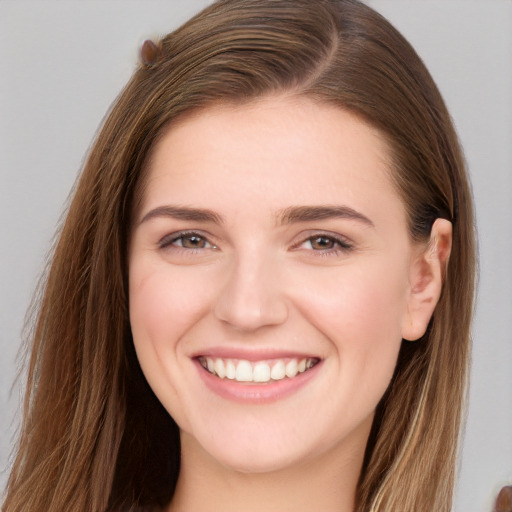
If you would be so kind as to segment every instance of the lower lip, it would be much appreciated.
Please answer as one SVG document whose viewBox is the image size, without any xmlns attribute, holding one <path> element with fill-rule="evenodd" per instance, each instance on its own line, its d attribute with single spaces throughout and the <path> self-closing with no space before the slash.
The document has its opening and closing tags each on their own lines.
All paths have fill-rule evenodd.
<svg viewBox="0 0 512 512">
<path fill-rule="evenodd" d="M 271 381 L 267 383 L 243 383 L 225 378 L 221 379 L 208 371 L 196 360 L 195 361 L 200 377 L 209 389 L 223 398 L 245 403 L 267 403 L 279 400 L 285 398 L 299 390 L 312 380 L 317 374 L 322 364 L 321 361 L 307 371 L 299 374 L 293 378 L 287 378 L 277 381 Z"/>
</svg>

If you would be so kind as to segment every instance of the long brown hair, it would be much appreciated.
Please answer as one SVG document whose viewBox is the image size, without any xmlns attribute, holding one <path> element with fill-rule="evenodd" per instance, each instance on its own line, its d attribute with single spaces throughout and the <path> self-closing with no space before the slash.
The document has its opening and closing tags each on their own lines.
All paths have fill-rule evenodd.
<svg viewBox="0 0 512 512">
<path fill-rule="evenodd" d="M 461 150 L 446 107 L 430 75 L 413 49 L 385 19 L 357 0 L 220 0 L 159 42 L 152 56 L 150 51 L 114 105 L 90 153 L 57 242 L 36 315 L 21 437 L 3 508 L 4 512 L 33 511 L 148 510 L 171 501 L 179 470 L 180 445 L 177 426 L 152 393 L 143 376 L 134 353 L 127 311 L 127 243 L 134 202 L 141 189 L 147 155 L 164 128 L 181 116 L 221 101 L 240 103 L 262 96 L 286 91 L 348 109 L 379 129 L 392 149 L 394 181 L 406 207 L 412 240 L 427 240 L 433 221 L 440 216 L 453 222 L 453 245 L 441 298 L 425 335 L 416 344 L 404 341 L 393 380 L 378 408 L 357 490 L 357 511 L 450 511 L 462 406 L 466 388 L 470 326 L 473 307 L 475 257 L 472 202 Z"/>
</svg>

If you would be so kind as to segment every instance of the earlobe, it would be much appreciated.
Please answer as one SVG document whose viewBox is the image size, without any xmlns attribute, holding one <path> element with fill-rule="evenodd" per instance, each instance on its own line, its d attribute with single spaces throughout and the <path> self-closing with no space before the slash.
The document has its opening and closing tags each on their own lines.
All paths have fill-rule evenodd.
<svg viewBox="0 0 512 512">
<path fill-rule="evenodd" d="M 429 243 L 419 251 L 411 265 L 410 290 L 407 307 L 407 312 L 402 329 L 402 338 L 411 341 L 421 338 L 425 332 L 440 297 L 452 246 L 452 223 L 445 219 L 436 219 L 432 227 Z"/>
</svg>

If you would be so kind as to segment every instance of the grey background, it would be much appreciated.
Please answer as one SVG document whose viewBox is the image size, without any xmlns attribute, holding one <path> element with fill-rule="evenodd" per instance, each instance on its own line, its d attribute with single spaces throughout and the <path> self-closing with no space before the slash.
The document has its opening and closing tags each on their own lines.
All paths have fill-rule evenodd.
<svg viewBox="0 0 512 512">
<path fill-rule="evenodd" d="M 6 482 L 10 449 L 17 423 L 22 384 L 12 386 L 17 369 L 23 318 L 66 199 L 92 139 L 106 111 L 134 69 L 138 47 L 144 39 L 168 32 L 206 4 L 208 0 L 80 0 L 0 0 L 0 368 L 0 489 Z M 480 250 L 480 283 L 475 325 L 471 388 L 455 512 L 491 511 L 494 495 L 503 484 L 512 483 L 512 23 L 512 1 L 506 0 L 368 0 L 369 4 L 390 19 L 414 45 L 435 78 L 447 102 L 460 135 L 471 172 L 477 209 Z"/>
</svg>

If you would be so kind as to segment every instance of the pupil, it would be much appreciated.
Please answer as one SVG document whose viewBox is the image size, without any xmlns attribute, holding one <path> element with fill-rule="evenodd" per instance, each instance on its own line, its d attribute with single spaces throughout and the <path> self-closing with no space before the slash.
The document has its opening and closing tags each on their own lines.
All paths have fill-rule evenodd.
<svg viewBox="0 0 512 512">
<path fill-rule="evenodd" d="M 313 248 L 320 249 L 329 249 L 333 247 L 333 240 L 327 237 L 318 237 L 314 239 L 312 244 Z"/>
<path fill-rule="evenodd" d="M 188 248 L 202 248 L 204 245 L 204 241 L 202 237 L 196 236 L 188 236 L 183 239 L 183 245 Z"/>
</svg>

